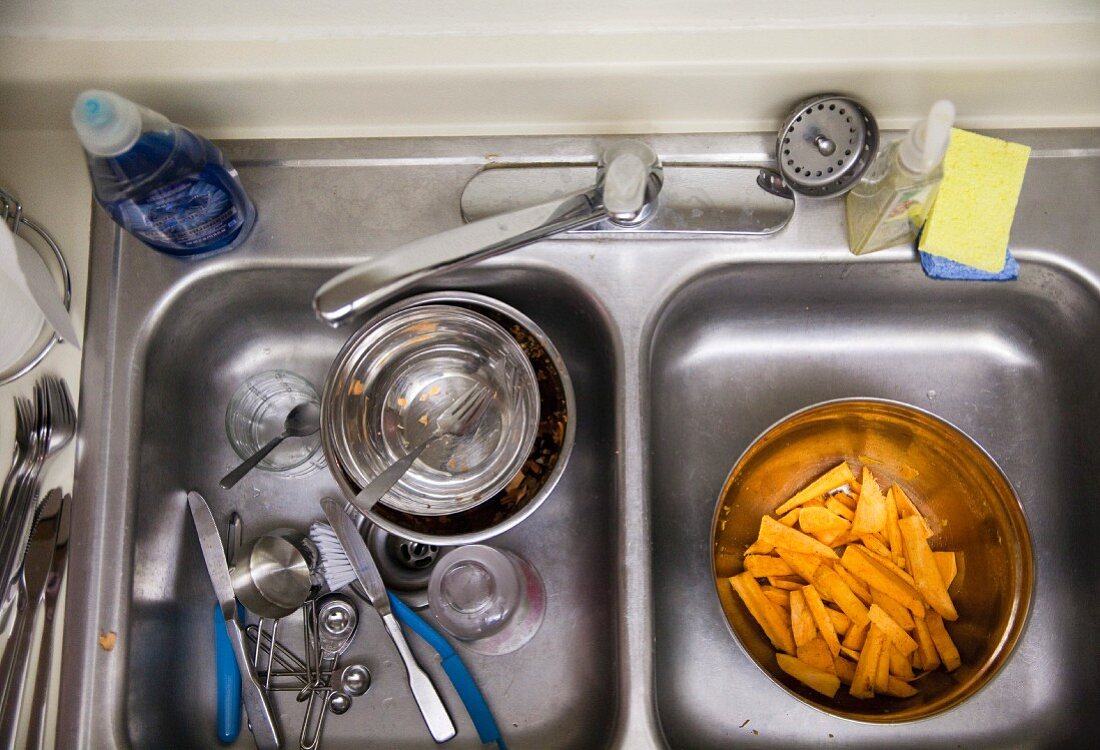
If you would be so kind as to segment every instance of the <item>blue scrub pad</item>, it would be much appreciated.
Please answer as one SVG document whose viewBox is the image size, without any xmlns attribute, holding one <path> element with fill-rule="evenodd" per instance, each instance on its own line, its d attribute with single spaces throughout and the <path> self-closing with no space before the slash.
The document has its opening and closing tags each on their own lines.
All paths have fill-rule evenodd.
<svg viewBox="0 0 1100 750">
<path fill-rule="evenodd" d="M 949 280 L 1008 281 L 1018 279 L 1019 265 L 1010 251 L 1006 251 L 1006 261 L 1003 269 L 998 272 L 990 272 L 969 266 L 944 257 L 920 251 L 920 260 L 922 268 L 927 276 L 934 279 Z"/>
</svg>

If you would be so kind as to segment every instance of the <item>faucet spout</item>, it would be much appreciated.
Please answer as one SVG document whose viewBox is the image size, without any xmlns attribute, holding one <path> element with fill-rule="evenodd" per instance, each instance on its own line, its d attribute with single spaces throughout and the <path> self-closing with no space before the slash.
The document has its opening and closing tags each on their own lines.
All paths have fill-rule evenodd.
<svg viewBox="0 0 1100 750">
<path fill-rule="evenodd" d="M 662 182 L 661 164 L 656 154 L 647 144 L 635 141 L 620 141 L 605 151 L 601 158 L 595 186 L 545 203 L 477 221 L 394 248 L 338 274 L 319 288 L 314 297 L 313 305 L 318 318 L 334 327 L 393 298 L 422 280 L 451 269 L 528 245 L 564 232 L 607 221 L 623 226 L 636 226 L 647 221 L 655 209 Z"/>
</svg>

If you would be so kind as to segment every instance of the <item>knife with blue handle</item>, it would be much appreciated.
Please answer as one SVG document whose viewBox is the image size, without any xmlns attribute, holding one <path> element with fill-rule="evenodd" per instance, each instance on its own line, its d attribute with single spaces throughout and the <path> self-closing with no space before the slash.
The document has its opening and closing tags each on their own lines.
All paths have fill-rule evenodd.
<svg viewBox="0 0 1100 750">
<path fill-rule="evenodd" d="M 219 740 L 226 745 L 234 742 L 239 735 L 241 719 L 241 676 L 228 634 L 220 605 L 216 603 L 213 608 L 215 651 L 215 666 L 217 697 L 217 731 Z M 228 565 L 232 567 L 236 551 L 240 547 L 242 530 L 239 514 L 233 513 L 230 519 L 227 533 L 226 558 Z M 244 623 L 246 616 L 243 606 L 238 601 L 237 606 L 237 620 Z"/>
<path fill-rule="evenodd" d="M 237 605 L 223 546 L 211 512 L 205 500 L 199 493 L 192 491 L 187 494 L 188 504 L 200 543 L 200 547 L 210 580 L 219 604 L 221 613 L 232 650 L 242 677 L 242 695 L 252 734 L 260 750 L 278 750 L 281 746 L 281 735 L 267 696 L 259 682 L 245 643 L 243 631 L 237 619 Z"/>
<path fill-rule="evenodd" d="M 220 605 L 215 604 L 213 608 L 217 697 L 217 724 L 218 738 L 222 743 L 229 744 L 235 741 L 239 735 L 241 720 L 241 677 Z M 238 603 L 237 607 L 238 621 L 242 622 L 245 618 L 244 608 Z"/>
</svg>

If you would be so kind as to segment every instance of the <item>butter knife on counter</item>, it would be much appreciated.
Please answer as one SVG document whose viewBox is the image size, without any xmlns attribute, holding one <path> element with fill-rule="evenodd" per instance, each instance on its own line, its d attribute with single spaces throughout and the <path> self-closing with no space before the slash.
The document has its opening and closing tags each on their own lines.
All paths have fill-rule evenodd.
<svg viewBox="0 0 1100 750">
<path fill-rule="evenodd" d="M 39 750 L 46 746 L 46 733 L 49 703 L 50 685 L 53 663 L 53 648 L 57 626 L 56 619 L 58 601 L 66 570 L 71 523 L 72 497 L 67 493 L 63 499 L 48 575 L 45 586 L 44 605 L 44 624 L 41 635 L 33 696 L 30 706 L 31 713 L 28 725 L 26 750 Z"/>
<path fill-rule="evenodd" d="M 370 603 L 380 616 L 406 667 L 410 689 L 432 737 L 436 742 L 441 743 L 455 737 L 456 730 L 444 704 L 429 677 L 415 660 L 392 609 L 379 571 L 355 523 L 338 501 L 327 497 L 320 500 L 324 512 L 366 593 Z"/>
<path fill-rule="evenodd" d="M 0 748 L 14 748 L 19 727 L 26 680 L 36 626 L 38 609 L 43 599 L 54 550 L 58 525 L 63 503 L 62 490 L 58 488 L 50 491 L 38 509 L 38 518 L 32 529 L 25 555 L 22 575 L 24 585 L 19 592 L 15 624 L 11 636 L 5 646 L 0 672 L 3 688 L 0 703 Z"/>
</svg>

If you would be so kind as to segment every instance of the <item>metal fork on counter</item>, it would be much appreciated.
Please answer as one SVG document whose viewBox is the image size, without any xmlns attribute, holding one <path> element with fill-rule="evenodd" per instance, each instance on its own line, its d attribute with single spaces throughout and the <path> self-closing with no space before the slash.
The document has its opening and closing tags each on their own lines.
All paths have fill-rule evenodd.
<svg viewBox="0 0 1100 750">
<path fill-rule="evenodd" d="M 55 455 L 71 441 L 76 431 L 76 411 L 64 380 L 51 376 L 45 376 L 35 383 L 33 401 L 23 398 L 16 398 L 16 447 L 12 467 L 5 481 L 0 501 L 0 630 L 5 626 L 20 593 L 26 591 L 23 579 L 23 558 L 34 522 L 40 490 L 39 480 L 47 460 Z"/>
</svg>

